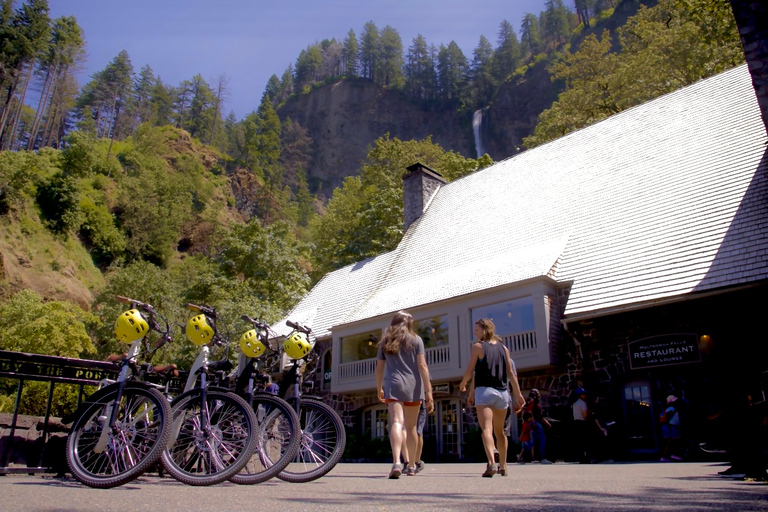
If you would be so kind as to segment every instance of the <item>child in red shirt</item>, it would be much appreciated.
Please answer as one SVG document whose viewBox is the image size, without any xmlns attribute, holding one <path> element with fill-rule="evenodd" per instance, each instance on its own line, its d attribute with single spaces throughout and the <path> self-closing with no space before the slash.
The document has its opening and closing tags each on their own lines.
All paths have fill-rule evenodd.
<svg viewBox="0 0 768 512">
<path fill-rule="evenodd" d="M 532 456 L 532 449 L 534 445 L 534 442 L 532 438 L 532 432 L 536 427 L 536 423 L 530 411 L 526 411 L 523 415 L 523 422 L 522 431 L 519 438 L 522 445 L 522 449 L 517 459 L 517 463 L 524 464 L 524 455 L 528 452 Z"/>
</svg>

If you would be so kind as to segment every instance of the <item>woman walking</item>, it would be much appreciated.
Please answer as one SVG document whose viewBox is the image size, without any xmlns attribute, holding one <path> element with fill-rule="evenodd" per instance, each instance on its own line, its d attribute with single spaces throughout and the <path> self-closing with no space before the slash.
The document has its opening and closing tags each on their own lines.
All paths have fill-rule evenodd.
<svg viewBox="0 0 768 512">
<path fill-rule="evenodd" d="M 474 333 L 477 340 L 472 347 L 469 364 L 460 385 L 460 389 L 463 393 L 474 372 L 473 386 L 475 395 L 469 397 L 470 405 L 475 404 L 482 433 L 482 439 L 488 463 L 482 477 L 492 477 L 498 471 L 501 476 L 507 476 L 507 453 L 508 443 L 504 430 L 506 411 L 510 401 L 508 386 L 512 384 L 516 413 L 525 403 L 516 378 L 508 349 L 495 334 L 495 327 L 491 319 L 479 319 L 474 326 Z M 495 448 L 499 454 L 499 464 L 498 469 L 493 457 Z M 496 446 L 494 442 L 494 433 L 496 437 Z"/>
<path fill-rule="evenodd" d="M 404 439 L 409 454 L 416 454 L 418 441 L 417 426 L 420 405 L 424 400 L 428 414 L 434 409 L 429 373 L 426 361 L 423 340 L 413 331 L 413 316 L 401 310 L 395 315 L 378 344 L 376 382 L 379 399 L 388 405 L 389 427 L 389 434 L 393 458 L 393 465 L 388 478 L 397 479 L 403 472 L 403 466 L 399 463 Z M 412 476 L 416 474 L 416 460 L 409 460 L 405 469 L 407 475 Z"/>
</svg>

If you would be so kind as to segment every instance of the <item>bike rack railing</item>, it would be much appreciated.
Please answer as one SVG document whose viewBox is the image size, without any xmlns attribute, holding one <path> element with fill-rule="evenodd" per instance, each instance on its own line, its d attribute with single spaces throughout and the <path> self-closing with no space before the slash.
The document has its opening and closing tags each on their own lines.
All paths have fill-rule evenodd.
<svg viewBox="0 0 768 512">
<path fill-rule="evenodd" d="M 8 467 L 15 436 L 22 393 L 24 384 L 26 380 L 49 382 L 47 402 L 42 431 L 40 436 L 43 442 L 38 460 L 42 463 L 46 447 L 53 394 L 55 384 L 59 383 L 79 385 L 78 405 L 82 402 L 84 385 L 97 385 L 105 379 L 114 379 L 120 369 L 113 363 L 45 355 L 5 351 L 0 351 L 0 378 L 18 379 L 16 396 L 10 430 L 4 450 L 0 455 L 0 475 L 11 473 L 32 473 L 51 472 L 51 467 Z"/>
</svg>

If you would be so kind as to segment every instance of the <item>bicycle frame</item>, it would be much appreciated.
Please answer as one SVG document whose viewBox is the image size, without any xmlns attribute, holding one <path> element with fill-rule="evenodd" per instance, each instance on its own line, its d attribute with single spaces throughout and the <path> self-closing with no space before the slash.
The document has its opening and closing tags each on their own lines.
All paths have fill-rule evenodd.
<svg viewBox="0 0 768 512">
<path fill-rule="evenodd" d="M 99 439 L 93 451 L 96 453 L 103 453 L 107 446 L 109 441 L 109 434 L 114 428 L 117 417 L 117 412 L 125 389 L 125 385 L 129 377 L 129 373 L 134 371 L 136 361 L 141 347 L 142 338 L 135 339 L 131 344 L 127 356 L 121 363 L 121 370 L 117 379 L 118 391 L 114 401 L 109 407 L 109 421 L 104 423 Z"/>
</svg>

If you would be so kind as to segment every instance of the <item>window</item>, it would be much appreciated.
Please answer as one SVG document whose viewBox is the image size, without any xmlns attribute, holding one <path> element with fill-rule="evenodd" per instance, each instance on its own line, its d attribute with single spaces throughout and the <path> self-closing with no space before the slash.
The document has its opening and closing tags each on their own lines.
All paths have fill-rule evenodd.
<svg viewBox="0 0 768 512">
<path fill-rule="evenodd" d="M 377 344 L 381 334 L 381 330 L 377 330 L 345 337 L 341 338 L 341 364 L 368 359 L 375 358 L 377 354 Z"/>
<path fill-rule="evenodd" d="M 372 440 L 373 439 L 381 439 L 388 436 L 388 410 L 386 406 L 381 405 L 379 406 L 375 406 L 363 412 L 363 431 L 370 430 Z"/>
<path fill-rule="evenodd" d="M 504 337 L 512 334 L 535 330 L 533 301 L 531 296 L 521 298 L 472 309 L 472 319 L 473 325 L 478 320 L 482 318 L 489 318 L 494 322 L 496 333 L 500 336 Z"/>
<path fill-rule="evenodd" d="M 423 340 L 425 348 L 436 347 L 448 344 L 448 330 L 447 315 L 442 315 L 414 322 L 414 329 Z"/>
</svg>

